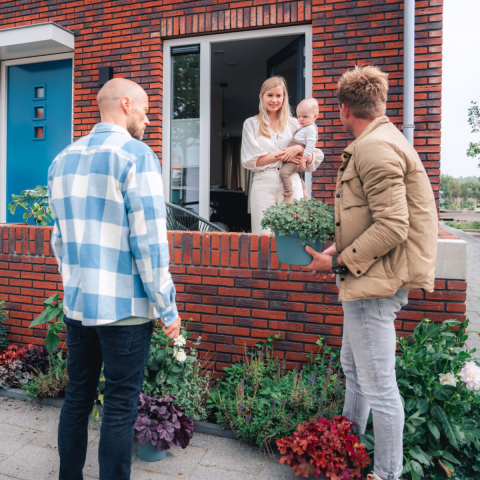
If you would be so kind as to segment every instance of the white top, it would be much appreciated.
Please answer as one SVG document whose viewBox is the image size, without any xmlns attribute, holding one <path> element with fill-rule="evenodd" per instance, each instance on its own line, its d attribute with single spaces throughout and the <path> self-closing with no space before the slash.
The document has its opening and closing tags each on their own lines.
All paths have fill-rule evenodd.
<svg viewBox="0 0 480 480">
<path fill-rule="evenodd" d="M 259 135 L 259 120 L 255 117 L 250 117 L 244 123 L 242 137 L 241 159 L 243 167 L 254 172 L 259 172 L 268 169 L 281 167 L 283 163 L 282 160 L 262 166 L 257 166 L 256 163 L 259 158 L 270 153 L 277 153 L 287 147 L 294 135 L 295 131 L 301 127 L 295 118 L 290 118 L 284 131 L 280 133 L 271 132 L 271 138 L 269 138 Z M 319 149 L 313 149 L 313 160 L 311 164 L 306 165 L 306 172 L 314 172 L 318 167 L 324 158 L 323 152 Z"/>
<path fill-rule="evenodd" d="M 295 140 L 296 140 L 302 144 L 305 145 L 304 156 L 309 157 L 313 151 L 316 145 L 318 138 L 318 130 L 315 124 L 314 124 L 303 127 L 294 136 Z"/>
</svg>

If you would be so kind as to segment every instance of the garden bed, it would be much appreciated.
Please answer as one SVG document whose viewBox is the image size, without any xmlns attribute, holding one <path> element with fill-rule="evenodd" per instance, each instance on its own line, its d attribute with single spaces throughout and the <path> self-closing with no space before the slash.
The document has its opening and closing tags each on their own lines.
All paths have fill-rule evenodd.
<svg viewBox="0 0 480 480">
<path fill-rule="evenodd" d="M 29 400 L 27 395 L 22 390 L 13 388 L 6 390 L 0 388 L 0 396 L 25 401 L 30 401 L 37 404 L 59 408 L 62 408 L 65 398 L 48 398 Z M 234 431 L 229 429 L 225 429 L 220 425 L 213 423 L 198 421 L 194 421 L 194 432 L 227 438 L 238 439 Z M 100 418 L 102 415 L 100 412 Z"/>
</svg>

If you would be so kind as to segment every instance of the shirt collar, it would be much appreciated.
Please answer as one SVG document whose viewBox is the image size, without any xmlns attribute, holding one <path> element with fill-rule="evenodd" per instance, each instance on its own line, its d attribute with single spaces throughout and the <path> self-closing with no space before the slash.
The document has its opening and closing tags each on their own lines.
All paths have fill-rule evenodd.
<svg viewBox="0 0 480 480">
<path fill-rule="evenodd" d="M 127 136 L 131 138 L 132 138 L 129 132 L 124 128 L 118 125 L 110 123 L 104 122 L 95 125 L 91 131 L 90 134 L 105 132 L 116 132 Z"/>
<path fill-rule="evenodd" d="M 389 120 L 387 116 L 383 116 L 375 119 L 369 124 L 358 138 L 357 138 L 349 145 L 344 149 L 344 152 L 351 155 L 354 151 L 355 145 L 362 139 L 382 124 L 389 123 Z"/>
</svg>

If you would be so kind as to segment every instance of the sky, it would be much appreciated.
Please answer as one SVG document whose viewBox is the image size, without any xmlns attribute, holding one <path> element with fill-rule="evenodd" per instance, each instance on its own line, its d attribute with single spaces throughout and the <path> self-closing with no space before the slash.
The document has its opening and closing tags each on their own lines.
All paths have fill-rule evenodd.
<svg viewBox="0 0 480 480">
<path fill-rule="evenodd" d="M 468 109 L 472 100 L 476 100 L 480 106 L 480 25 L 478 20 L 480 16 L 480 0 L 445 0 L 443 16 L 443 82 L 442 107 L 441 172 L 455 177 L 472 175 L 480 177 L 479 161 L 466 156 L 466 152 L 469 142 L 480 142 L 480 133 L 471 134 L 471 128 L 468 122 Z"/>
</svg>

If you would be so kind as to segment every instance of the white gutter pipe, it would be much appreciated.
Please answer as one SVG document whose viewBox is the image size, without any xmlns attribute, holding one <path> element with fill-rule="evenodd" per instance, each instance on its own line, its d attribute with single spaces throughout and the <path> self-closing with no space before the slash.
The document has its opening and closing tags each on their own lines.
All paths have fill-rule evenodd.
<svg viewBox="0 0 480 480">
<path fill-rule="evenodd" d="M 415 0 L 404 0 L 404 68 L 403 103 L 403 132 L 408 141 L 413 145 L 414 141 L 414 84 L 415 80 L 414 76 L 415 64 Z"/>
</svg>

